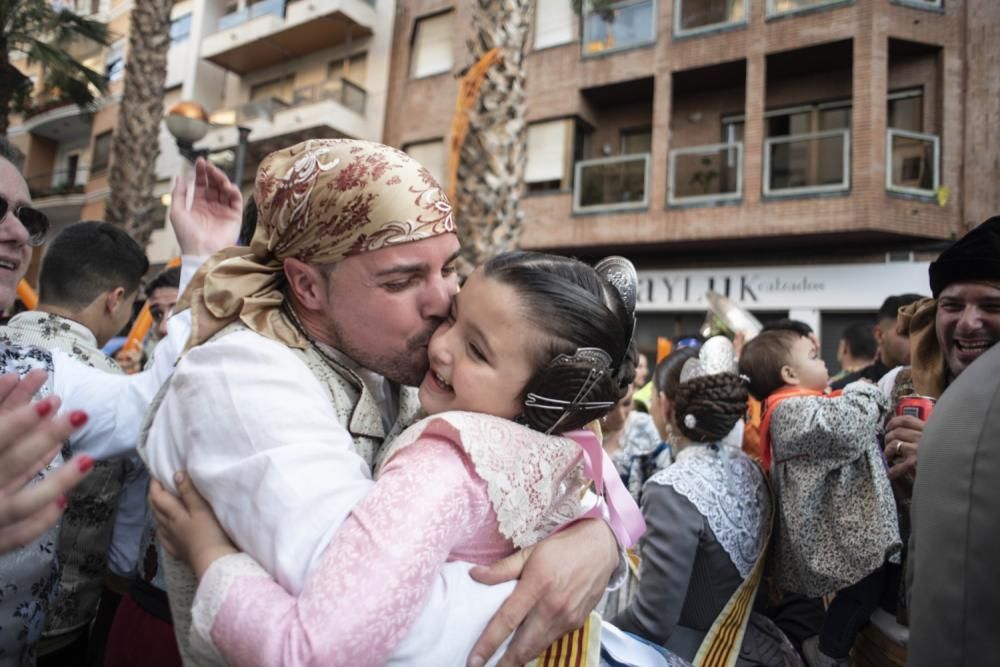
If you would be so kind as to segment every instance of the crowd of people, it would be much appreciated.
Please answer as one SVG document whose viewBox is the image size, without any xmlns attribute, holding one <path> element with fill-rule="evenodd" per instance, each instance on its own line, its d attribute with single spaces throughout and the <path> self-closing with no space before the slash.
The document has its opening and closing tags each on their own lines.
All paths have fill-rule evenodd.
<svg viewBox="0 0 1000 667">
<path fill-rule="evenodd" d="M 685 336 L 655 365 L 635 345 L 637 272 L 623 256 L 589 264 L 560 256 L 520 251 L 498 253 L 458 284 L 459 220 L 430 172 L 404 153 L 378 143 L 316 139 L 274 152 L 261 162 L 248 204 L 220 170 L 203 160 L 174 187 L 169 216 L 181 248 L 182 261 L 144 286 L 155 326 L 143 359 L 132 350 L 109 356 L 107 345 L 131 318 L 150 266 L 140 247 L 116 226 L 84 220 L 49 238 L 39 276 L 39 304 L 0 327 L 0 665 L 489 665 L 555 664 L 663 666 L 700 665 L 848 666 L 852 656 L 878 664 L 979 665 L 989 653 L 990 611 L 1000 608 L 1000 587 L 988 568 L 1000 547 L 989 521 L 997 497 L 996 412 L 1000 330 L 1000 217 L 983 222 L 932 262 L 928 284 L 886 300 L 875 323 L 848 327 L 838 353 L 842 372 L 830 378 L 814 332 L 801 321 L 771 321 L 756 337 Z M 10 153 L 0 151 L 0 310 L 8 307 L 47 228 Z M 907 409 L 917 395 L 925 410 Z"/>
</svg>

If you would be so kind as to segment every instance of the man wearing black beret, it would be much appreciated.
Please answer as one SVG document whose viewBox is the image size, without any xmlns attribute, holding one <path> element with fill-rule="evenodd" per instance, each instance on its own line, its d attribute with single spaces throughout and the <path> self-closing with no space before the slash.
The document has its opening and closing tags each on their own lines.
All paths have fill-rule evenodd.
<svg viewBox="0 0 1000 667">
<path fill-rule="evenodd" d="M 895 397 L 911 392 L 940 399 L 924 432 L 924 423 L 912 416 L 896 416 L 887 424 L 886 453 L 894 463 L 889 475 L 895 478 L 897 497 L 901 502 L 901 530 L 906 522 L 911 533 L 907 558 L 910 635 L 908 667 L 984 665 L 995 657 L 995 614 L 1000 605 L 1000 582 L 995 569 L 1000 556 L 1000 531 L 996 531 L 996 513 L 1000 507 L 1000 346 L 994 346 L 1000 339 L 1000 217 L 992 217 L 968 233 L 941 254 L 929 269 L 932 298 L 900 310 L 901 327 L 910 333 L 913 366 L 897 380 Z M 912 502 L 898 491 L 913 488 Z"/>
</svg>

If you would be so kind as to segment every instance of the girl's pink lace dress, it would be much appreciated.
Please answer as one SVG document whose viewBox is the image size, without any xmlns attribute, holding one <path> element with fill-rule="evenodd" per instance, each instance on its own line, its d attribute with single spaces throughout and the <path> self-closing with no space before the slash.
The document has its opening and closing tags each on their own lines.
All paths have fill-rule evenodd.
<svg viewBox="0 0 1000 667">
<path fill-rule="evenodd" d="M 444 562 L 455 559 L 485 565 L 537 542 L 580 513 L 585 482 L 579 446 L 569 438 L 548 436 L 501 418 L 474 413 L 452 412 L 423 419 L 401 435 L 391 446 L 374 487 L 337 532 L 298 597 L 290 595 L 248 556 L 241 554 L 219 559 L 208 569 L 200 583 L 193 609 L 192 646 L 201 652 L 222 657 L 228 664 L 294 667 L 304 665 L 378 665 L 386 663 L 424 605 L 430 582 Z"/>
</svg>

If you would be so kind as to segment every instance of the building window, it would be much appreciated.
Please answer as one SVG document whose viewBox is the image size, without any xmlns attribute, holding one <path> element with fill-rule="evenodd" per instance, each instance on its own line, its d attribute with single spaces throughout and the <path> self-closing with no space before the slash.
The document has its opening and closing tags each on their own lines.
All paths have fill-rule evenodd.
<svg viewBox="0 0 1000 667">
<path fill-rule="evenodd" d="M 917 88 L 889 93 L 887 104 L 887 126 L 886 149 L 887 153 L 886 188 L 891 191 L 928 197 L 933 197 L 940 184 L 940 139 L 938 135 L 924 132 L 923 89 Z"/>
<path fill-rule="evenodd" d="M 328 65 L 327 76 L 328 80 L 341 79 L 346 79 L 359 86 L 363 87 L 366 85 L 367 63 L 367 53 L 362 53 L 346 58 L 340 59 L 333 61 Z"/>
<path fill-rule="evenodd" d="M 923 128 L 923 89 L 917 88 L 890 93 L 888 97 L 887 122 L 887 127 L 915 132 L 921 132 Z"/>
<path fill-rule="evenodd" d="M 541 49 L 575 41 L 577 37 L 576 20 L 572 7 L 572 3 L 568 0 L 536 0 L 534 49 Z"/>
<path fill-rule="evenodd" d="M 106 131 L 96 136 L 93 145 L 91 159 L 91 174 L 94 175 L 101 173 L 107 170 L 110 160 L 112 141 L 112 131 Z"/>
<path fill-rule="evenodd" d="M 679 37 L 717 29 L 722 27 L 745 24 L 746 20 L 746 0 L 674 0 L 674 34 Z"/>
<path fill-rule="evenodd" d="M 418 19 L 415 25 L 411 54 L 410 74 L 412 78 L 421 78 L 450 71 L 453 65 L 453 34 L 454 12 L 449 11 L 444 13 Z"/>
<path fill-rule="evenodd" d="M 188 13 L 178 17 L 171 22 L 170 31 L 170 35 L 171 45 L 175 45 L 187 41 L 190 35 L 192 20 L 192 14 Z"/>
<path fill-rule="evenodd" d="M 116 81 L 121 79 L 124 74 L 125 64 L 124 54 L 125 52 L 125 40 L 119 40 L 110 46 L 105 62 L 105 76 L 110 81 Z"/>
<path fill-rule="evenodd" d="M 443 140 L 438 139 L 428 141 L 411 143 L 404 146 L 403 150 L 419 163 L 424 166 L 437 181 L 442 188 L 446 188 L 445 175 L 446 162 L 445 157 L 445 145 Z"/>
<path fill-rule="evenodd" d="M 570 186 L 573 156 L 574 124 L 570 118 L 529 124 L 527 143 L 527 161 L 524 176 L 528 192 L 539 192 L 565 190 Z"/>
<path fill-rule="evenodd" d="M 765 169 L 764 192 L 769 195 L 803 194 L 844 191 L 849 189 L 851 105 L 849 99 L 831 102 L 807 105 L 791 108 L 773 110 L 765 113 Z"/>
<path fill-rule="evenodd" d="M 652 136 L 650 128 L 646 128 L 630 129 L 621 131 L 621 153 L 624 155 L 646 153 L 651 153 L 651 142 Z"/>
<path fill-rule="evenodd" d="M 66 161 L 66 167 L 63 174 L 57 176 L 61 183 L 56 183 L 53 185 L 60 185 L 75 186 L 78 181 L 78 175 L 80 164 L 80 157 L 79 153 L 72 153 L 67 156 Z"/>
<path fill-rule="evenodd" d="M 828 5 L 842 3 L 846 0 L 767 0 L 767 16 L 774 16 L 794 13 Z"/>
<path fill-rule="evenodd" d="M 612 0 L 610 4 L 594 10 L 588 4 L 583 17 L 583 47 L 585 55 L 589 55 L 626 49 L 653 43 L 655 36 L 656 19 L 653 0 Z"/>
</svg>

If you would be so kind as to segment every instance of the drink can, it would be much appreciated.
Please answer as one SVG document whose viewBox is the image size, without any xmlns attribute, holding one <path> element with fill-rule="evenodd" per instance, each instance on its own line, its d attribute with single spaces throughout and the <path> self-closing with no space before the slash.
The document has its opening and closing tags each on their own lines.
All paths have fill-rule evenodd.
<svg viewBox="0 0 1000 667">
<path fill-rule="evenodd" d="M 925 422 L 929 419 L 936 399 L 931 397 L 916 395 L 902 397 L 899 401 L 896 411 L 897 415 L 906 415 L 913 416 Z"/>
</svg>

